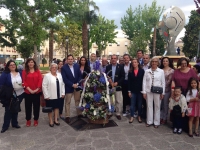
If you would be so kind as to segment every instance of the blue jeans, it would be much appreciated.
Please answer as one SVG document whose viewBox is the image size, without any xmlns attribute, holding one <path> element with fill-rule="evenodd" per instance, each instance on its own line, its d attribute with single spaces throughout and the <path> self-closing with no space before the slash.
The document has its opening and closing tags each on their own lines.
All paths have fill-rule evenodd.
<svg viewBox="0 0 200 150">
<path fill-rule="evenodd" d="M 130 93 L 132 94 L 131 101 L 131 108 L 130 106 L 131 113 L 131 117 L 135 116 L 134 115 L 136 105 L 137 103 L 138 112 L 138 116 L 141 116 L 142 112 L 142 93 Z"/>
<path fill-rule="evenodd" d="M 18 124 L 18 120 L 17 122 L 18 117 L 18 113 L 11 113 L 9 109 L 9 106 L 5 106 L 4 121 L 2 128 L 3 129 L 8 129 L 10 125 L 10 121 L 12 125 L 13 126 L 17 126 Z M 22 94 L 18 96 L 18 98 L 20 102 L 21 103 L 24 97 L 24 94 Z"/>
</svg>

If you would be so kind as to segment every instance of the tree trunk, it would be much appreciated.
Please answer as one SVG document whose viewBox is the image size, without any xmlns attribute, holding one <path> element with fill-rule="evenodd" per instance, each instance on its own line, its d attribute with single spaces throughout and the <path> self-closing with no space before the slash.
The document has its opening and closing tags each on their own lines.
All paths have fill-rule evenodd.
<svg viewBox="0 0 200 150">
<path fill-rule="evenodd" d="M 154 27 L 154 31 L 153 40 L 153 56 L 156 56 L 156 29 L 157 31 L 156 27 Z"/>
<path fill-rule="evenodd" d="M 87 57 L 88 47 L 88 37 L 87 24 L 85 21 L 82 26 L 82 35 L 83 49 L 83 56 Z"/>
<path fill-rule="evenodd" d="M 54 40 L 53 35 L 53 30 L 51 29 L 49 33 L 49 65 L 50 65 L 53 59 L 53 38 Z"/>
<path fill-rule="evenodd" d="M 37 49 L 37 45 L 34 45 L 34 59 L 38 66 L 39 66 L 38 62 L 36 61 L 38 61 L 37 56 L 37 52 L 38 54 Z"/>
</svg>

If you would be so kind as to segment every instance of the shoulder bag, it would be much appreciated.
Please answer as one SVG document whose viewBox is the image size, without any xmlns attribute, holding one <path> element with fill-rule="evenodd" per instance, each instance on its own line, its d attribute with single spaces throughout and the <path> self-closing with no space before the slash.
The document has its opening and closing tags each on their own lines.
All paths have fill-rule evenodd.
<svg viewBox="0 0 200 150">
<path fill-rule="evenodd" d="M 161 94 L 163 93 L 163 88 L 162 87 L 154 86 L 153 87 L 154 77 L 154 70 L 152 73 L 152 82 L 151 91 L 152 93 Z"/>
<path fill-rule="evenodd" d="M 15 91 L 13 91 L 13 96 L 11 97 L 10 106 L 9 108 L 10 112 L 15 113 L 17 113 L 21 111 L 20 107 L 20 103 L 19 99 L 18 99 Z"/>
</svg>

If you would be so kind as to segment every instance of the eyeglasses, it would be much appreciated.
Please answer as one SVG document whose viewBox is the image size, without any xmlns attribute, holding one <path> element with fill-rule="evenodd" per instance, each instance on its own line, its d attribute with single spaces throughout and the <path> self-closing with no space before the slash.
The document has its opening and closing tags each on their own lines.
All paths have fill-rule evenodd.
<svg viewBox="0 0 200 150">
<path fill-rule="evenodd" d="M 159 61 L 150 61 L 153 63 L 157 63 Z"/>
<path fill-rule="evenodd" d="M 187 63 L 181 63 L 181 65 L 187 65 Z"/>
</svg>

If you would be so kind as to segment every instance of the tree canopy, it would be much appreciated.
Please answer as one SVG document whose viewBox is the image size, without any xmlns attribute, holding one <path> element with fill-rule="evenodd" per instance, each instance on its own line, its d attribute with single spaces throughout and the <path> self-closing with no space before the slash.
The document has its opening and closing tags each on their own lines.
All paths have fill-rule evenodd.
<svg viewBox="0 0 200 150">
<path fill-rule="evenodd" d="M 184 42 L 183 50 L 184 54 L 189 57 L 189 56 L 193 56 L 194 58 L 194 56 L 200 57 L 198 56 L 197 56 L 198 42 L 198 40 L 200 40 L 198 36 L 199 36 L 200 26 L 200 15 L 194 10 L 189 14 L 191 14 L 189 18 L 189 22 L 185 27 L 186 31 L 185 32 L 185 36 L 183 38 L 183 44 Z"/>
<path fill-rule="evenodd" d="M 100 15 L 98 18 L 98 20 L 95 24 L 91 26 L 90 35 L 91 43 L 96 43 L 96 44 L 98 47 L 98 51 L 101 56 L 102 51 L 105 50 L 108 45 L 108 43 L 115 43 L 117 42 L 113 39 L 117 36 L 115 35 L 119 32 L 115 32 L 115 29 L 118 27 L 114 24 L 114 20 L 109 20 L 104 17 Z"/>
</svg>

